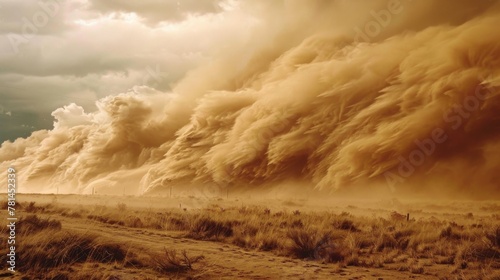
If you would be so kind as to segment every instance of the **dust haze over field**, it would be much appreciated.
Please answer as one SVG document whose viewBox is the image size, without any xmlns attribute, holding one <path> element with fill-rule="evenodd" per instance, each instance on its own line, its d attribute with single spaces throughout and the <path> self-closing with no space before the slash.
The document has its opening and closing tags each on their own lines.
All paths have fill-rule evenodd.
<svg viewBox="0 0 500 280">
<path fill-rule="evenodd" d="M 93 189 L 121 193 L 125 185 L 131 193 L 153 192 L 175 186 L 226 186 L 247 189 L 293 181 L 303 189 L 346 190 L 352 188 L 381 186 L 397 193 L 403 191 L 463 193 L 484 197 L 498 194 L 500 178 L 500 90 L 500 1 L 400 1 L 254 1 L 240 4 L 259 21 L 249 42 L 233 44 L 212 61 L 189 73 L 168 93 L 148 88 L 112 95 L 97 101 L 97 112 L 86 112 L 76 103 L 53 111 L 54 129 L 34 132 L 29 138 L 3 143 L 0 152 L 0 166 L 5 170 L 10 166 L 17 167 L 20 192 L 54 192 L 57 187 L 61 192 L 88 193 Z"/>
</svg>

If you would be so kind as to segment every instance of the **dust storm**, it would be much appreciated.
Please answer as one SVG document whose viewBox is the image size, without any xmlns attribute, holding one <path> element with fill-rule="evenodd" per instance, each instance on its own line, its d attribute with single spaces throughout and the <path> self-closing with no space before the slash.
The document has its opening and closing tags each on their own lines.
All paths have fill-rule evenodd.
<svg viewBox="0 0 500 280">
<path fill-rule="evenodd" d="M 375 186 L 389 189 L 394 192 L 464 193 L 487 197 L 500 193 L 500 137 L 500 5 L 498 1 L 402 1 L 255 1 L 246 8 L 260 20 L 249 41 L 230 45 L 213 60 L 190 72 L 167 93 L 151 89 L 114 94 L 97 101 L 97 111 L 87 113 L 77 104 L 73 103 L 53 111 L 54 129 L 34 131 L 30 137 L 4 142 L 0 149 L 0 165 L 4 170 L 13 165 L 18 171 L 20 191 L 28 192 L 90 193 L 95 190 L 120 194 L 124 192 L 138 194 L 167 190 L 173 185 L 182 188 L 220 186 L 246 190 L 294 182 L 305 190 L 341 191 Z"/>
</svg>

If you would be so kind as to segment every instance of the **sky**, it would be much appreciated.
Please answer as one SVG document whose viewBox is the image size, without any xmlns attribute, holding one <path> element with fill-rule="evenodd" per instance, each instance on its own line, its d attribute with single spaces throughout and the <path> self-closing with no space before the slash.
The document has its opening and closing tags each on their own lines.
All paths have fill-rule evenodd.
<svg viewBox="0 0 500 280">
<path fill-rule="evenodd" d="M 70 0 L 66 1 L 54 0 L 0 0 L 0 142 L 29 136 L 33 131 L 52 128 L 54 119 L 50 114 L 57 109 L 75 102 L 86 111 L 95 111 L 95 101 L 106 96 L 132 91 L 169 91 L 177 81 L 189 71 L 221 51 L 228 42 L 248 40 L 250 28 L 258 23 L 258 19 L 234 1 L 210 0 L 199 1 L 195 0 L 146 0 L 142 1 Z"/>
<path fill-rule="evenodd" d="M 0 169 L 16 168 L 22 192 L 111 193 L 139 194 L 161 192 L 173 187 L 212 193 L 228 188 L 246 189 L 264 186 L 295 186 L 305 189 L 364 191 L 369 188 L 381 189 L 380 196 L 398 194 L 490 197 L 499 193 L 500 139 L 500 35 L 500 0 L 419 0 L 252 0 L 186 1 L 60 0 L 28 1 L 0 0 L 0 60 L 1 140 L 10 139 L 0 144 Z"/>
</svg>

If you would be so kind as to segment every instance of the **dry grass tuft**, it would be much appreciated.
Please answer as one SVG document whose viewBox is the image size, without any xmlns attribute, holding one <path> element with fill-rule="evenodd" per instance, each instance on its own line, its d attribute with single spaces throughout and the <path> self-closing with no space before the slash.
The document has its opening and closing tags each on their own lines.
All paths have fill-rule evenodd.
<svg viewBox="0 0 500 280">
<path fill-rule="evenodd" d="M 224 222 L 216 221 L 208 217 L 201 217 L 192 226 L 188 235 L 189 236 L 196 239 L 213 239 L 218 240 L 223 237 L 229 237 L 233 235 L 233 231 L 232 226 L 230 222 Z"/>
<path fill-rule="evenodd" d="M 292 240 L 292 245 L 289 249 L 290 254 L 295 257 L 303 259 L 312 259 L 321 260 L 327 262 L 339 262 L 345 259 L 347 255 L 346 250 L 341 248 L 338 244 L 334 242 L 331 233 L 327 233 L 321 234 L 316 231 L 300 229 L 293 229 L 288 232 L 288 237 Z"/>
<path fill-rule="evenodd" d="M 116 261 L 123 261 L 125 257 L 125 252 L 120 245 L 109 243 L 99 241 L 95 236 L 78 234 L 66 232 L 54 232 L 48 236 L 46 231 L 35 236 L 26 238 L 23 244 L 23 251 L 19 253 L 22 260 L 19 271 L 28 271 L 32 270 L 41 271 L 48 270 L 58 266 L 69 265 L 91 261 L 106 263 Z"/>
<path fill-rule="evenodd" d="M 192 257 L 188 256 L 187 252 L 185 250 L 181 251 L 180 256 L 175 249 L 170 250 L 165 248 L 164 254 L 158 255 L 160 254 L 152 255 L 151 260 L 156 270 L 162 273 L 181 273 L 193 270 L 193 264 L 194 264 L 204 259 L 204 256 L 200 255 Z"/>
<path fill-rule="evenodd" d="M 19 219 L 17 230 L 17 239 L 23 241 L 17 252 L 20 261 L 17 264 L 16 270 L 31 276 L 37 279 L 46 279 L 40 277 L 45 275 L 56 268 L 67 268 L 77 263 L 92 262 L 104 263 L 115 262 L 120 262 L 125 259 L 126 253 L 122 246 L 115 243 L 100 239 L 93 235 L 65 231 L 61 230 L 61 222 L 53 219 L 44 219 L 40 218 L 36 215 L 28 215 Z M 1 261 L 6 262 L 6 253 L 4 248 L 1 252 Z M 56 279 L 65 279 L 62 273 L 60 276 L 55 275 Z"/>
<path fill-rule="evenodd" d="M 31 234 L 47 229 L 60 230 L 62 226 L 60 221 L 47 218 L 48 219 L 42 219 L 35 215 L 27 215 L 29 216 L 22 217 L 17 224 L 17 233 L 21 235 L 26 235 Z"/>
</svg>

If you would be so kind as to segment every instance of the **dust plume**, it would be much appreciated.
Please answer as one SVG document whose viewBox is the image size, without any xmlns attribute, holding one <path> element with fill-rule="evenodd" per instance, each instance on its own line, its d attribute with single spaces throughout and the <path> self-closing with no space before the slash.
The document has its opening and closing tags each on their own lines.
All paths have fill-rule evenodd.
<svg viewBox="0 0 500 280">
<path fill-rule="evenodd" d="M 167 94 L 139 86 L 127 93 L 110 96 L 98 101 L 98 111 L 87 113 L 75 103 L 53 111 L 54 127 L 51 131 L 36 131 L 29 138 L 3 143 L 0 152 L 0 167 L 16 166 L 20 189 L 25 192 L 53 192 L 56 188 L 64 192 L 90 193 L 93 189 L 129 193 L 153 192 L 176 186 L 255 188 L 290 181 L 300 182 L 306 189 L 341 190 L 363 186 L 385 186 L 393 191 L 458 191 L 483 196 L 497 195 L 500 188 L 500 34 L 500 1 L 338 1 L 250 1 L 242 3 L 249 12 L 258 15 L 261 22 L 250 41 L 220 52 L 219 58 L 191 72 Z"/>
</svg>

